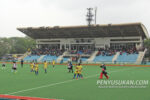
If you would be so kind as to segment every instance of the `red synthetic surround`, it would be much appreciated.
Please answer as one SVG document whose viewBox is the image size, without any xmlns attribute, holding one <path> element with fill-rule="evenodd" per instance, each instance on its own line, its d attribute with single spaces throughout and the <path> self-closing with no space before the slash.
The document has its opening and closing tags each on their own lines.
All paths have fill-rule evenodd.
<svg viewBox="0 0 150 100">
<path fill-rule="evenodd" d="M 42 98 L 32 97 L 28 97 L 18 96 L 6 95 L 0 95 L 0 98 L 13 99 L 17 99 L 30 100 L 58 100 L 56 99 L 52 99 Z"/>
<path fill-rule="evenodd" d="M 118 64 L 106 64 L 104 65 L 111 66 L 116 66 L 129 67 L 150 67 L 150 65 L 143 65 L 129 64 L 122 64 L 124 65 Z M 100 66 L 102 64 L 83 64 L 81 65 L 92 66 Z M 66 64 L 61 64 L 57 63 L 54 65 L 68 65 Z M 5 63 L 12 64 L 14 63 L 11 62 L 5 62 Z M 17 62 L 17 64 L 20 64 L 20 62 Z M 39 62 L 39 64 L 44 64 L 40 62 Z M 29 63 L 23 63 L 26 64 L 31 64 Z M 4 62 L 0 62 L 1 63 L 2 63 Z M 53 64 L 48 64 L 51 65 Z M 77 64 L 72 64 L 75 65 Z"/>
</svg>

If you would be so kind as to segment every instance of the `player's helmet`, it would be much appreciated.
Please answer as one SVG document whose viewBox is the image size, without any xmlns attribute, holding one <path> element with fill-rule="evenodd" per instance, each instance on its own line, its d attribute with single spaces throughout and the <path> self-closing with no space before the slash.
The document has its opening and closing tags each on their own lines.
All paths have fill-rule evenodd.
<svg viewBox="0 0 150 100">
<path fill-rule="evenodd" d="M 99 65 L 102 66 L 104 66 L 104 64 Z"/>
<path fill-rule="evenodd" d="M 101 64 L 100 67 L 102 68 L 104 65 L 105 64 Z"/>
</svg>

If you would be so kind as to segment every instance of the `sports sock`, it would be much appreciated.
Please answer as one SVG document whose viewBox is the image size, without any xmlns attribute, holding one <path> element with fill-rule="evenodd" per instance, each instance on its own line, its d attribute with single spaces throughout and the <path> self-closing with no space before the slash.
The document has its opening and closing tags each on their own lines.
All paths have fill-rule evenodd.
<svg viewBox="0 0 150 100">
<path fill-rule="evenodd" d="M 73 79 L 74 77 L 75 79 L 76 75 L 75 73 Z"/>
</svg>

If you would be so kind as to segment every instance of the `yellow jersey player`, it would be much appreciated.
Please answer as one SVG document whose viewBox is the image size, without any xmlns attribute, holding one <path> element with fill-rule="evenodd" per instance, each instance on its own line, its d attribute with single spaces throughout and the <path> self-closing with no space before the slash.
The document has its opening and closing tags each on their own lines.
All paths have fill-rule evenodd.
<svg viewBox="0 0 150 100">
<path fill-rule="evenodd" d="M 82 72 L 82 68 L 83 69 L 81 64 L 78 64 L 78 73 L 80 78 L 83 78 Z"/>
<path fill-rule="evenodd" d="M 38 63 L 36 63 L 35 66 L 35 74 L 38 75 Z"/>
<path fill-rule="evenodd" d="M 31 72 L 35 71 L 34 70 L 34 63 L 32 61 L 30 64 Z"/>
<path fill-rule="evenodd" d="M 48 64 L 45 60 L 44 63 L 44 68 L 46 74 L 47 72 L 47 70 Z"/>
<path fill-rule="evenodd" d="M 52 61 L 53 69 L 55 66 L 55 60 Z"/>
<path fill-rule="evenodd" d="M 73 79 L 76 79 L 74 78 L 78 79 L 79 72 L 78 71 L 78 66 L 76 66 L 75 69 L 74 75 Z M 76 76 L 77 76 L 77 77 L 76 78 Z"/>
</svg>

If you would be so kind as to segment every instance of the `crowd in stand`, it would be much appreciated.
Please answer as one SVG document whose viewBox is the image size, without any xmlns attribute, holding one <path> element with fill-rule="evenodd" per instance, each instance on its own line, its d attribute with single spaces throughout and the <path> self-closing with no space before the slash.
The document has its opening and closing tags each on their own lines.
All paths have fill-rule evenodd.
<svg viewBox="0 0 150 100">
<path fill-rule="evenodd" d="M 35 48 L 37 49 L 32 49 L 31 52 L 32 55 L 40 55 L 38 56 L 43 55 L 48 55 L 55 56 L 59 56 L 63 54 L 64 50 L 56 49 L 42 48 L 43 49 Z"/>
<path fill-rule="evenodd" d="M 106 56 L 110 56 L 115 55 L 116 51 L 116 50 L 111 49 L 107 48 L 108 49 L 100 48 L 99 49 L 97 55 L 98 57 L 99 55 Z"/>
<path fill-rule="evenodd" d="M 65 50 L 55 49 L 43 48 L 39 49 L 41 48 L 35 48 L 27 51 L 31 51 L 31 55 L 40 55 L 38 56 L 43 55 L 50 55 L 55 56 L 53 55 L 58 56 L 59 56 L 63 54 Z M 70 50 L 69 53 L 72 54 L 80 54 L 78 55 L 85 54 L 91 54 L 92 52 L 92 50 L 86 49 L 82 50 Z"/>
<path fill-rule="evenodd" d="M 138 54 L 138 50 L 134 47 L 130 48 L 126 48 L 118 49 L 119 50 L 110 48 L 103 49 L 105 48 L 99 48 L 98 51 L 97 56 L 101 55 L 104 56 L 111 56 L 116 54 L 116 52 L 120 52 L 120 56 L 121 55 L 124 53 L 128 54 L 126 55 L 133 54 Z M 42 48 L 43 49 L 35 48 L 37 49 L 32 49 L 31 52 L 32 55 L 40 55 L 38 56 L 43 55 L 48 55 L 55 56 L 59 56 L 63 54 L 64 50 L 56 49 Z M 70 50 L 69 53 L 72 54 L 77 54 L 79 55 L 84 54 L 92 54 L 92 50 L 88 49 L 85 49 L 81 50 Z"/>
<path fill-rule="evenodd" d="M 92 52 L 92 50 L 86 49 L 82 50 L 70 50 L 69 53 L 72 54 L 91 54 Z"/>
<path fill-rule="evenodd" d="M 117 49 L 119 50 L 115 49 L 117 50 L 109 48 L 103 49 L 105 48 L 99 48 L 97 55 L 98 57 L 99 55 L 106 56 L 111 56 L 116 54 L 116 52 L 120 52 L 120 56 L 121 55 L 124 53 L 128 54 L 126 55 L 133 54 L 138 54 L 138 50 L 134 47 L 130 47 L 132 48 L 127 48 Z"/>
<path fill-rule="evenodd" d="M 130 48 L 124 48 L 120 51 L 120 55 L 122 55 L 124 53 L 128 54 L 126 55 L 133 54 L 138 54 L 138 50 L 134 47 Z"/>
</svg>

